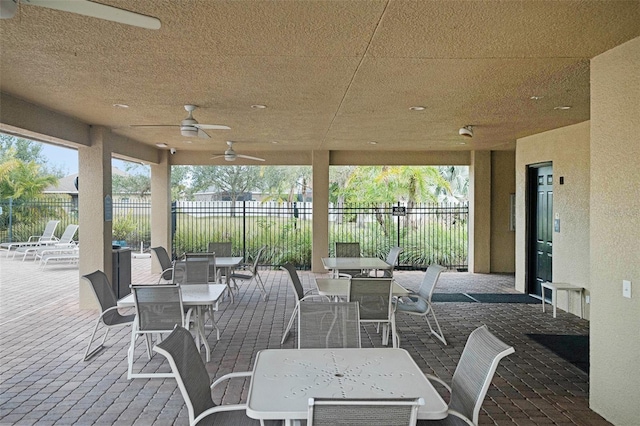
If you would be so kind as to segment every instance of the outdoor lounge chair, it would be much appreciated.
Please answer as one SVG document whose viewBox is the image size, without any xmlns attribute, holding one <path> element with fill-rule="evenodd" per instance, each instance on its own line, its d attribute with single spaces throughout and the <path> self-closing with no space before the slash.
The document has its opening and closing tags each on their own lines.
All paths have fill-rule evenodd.
<svg viewBox="0 0 640 426">
<path fill-rule="evenodd" d="M 232 404 L 218 405 L 213 402 L 211 392 L 219 384 L 232 378 L 244 378 L 252 376 L 252 372 L 243 372 L 229 373 L 217 379 L 211 384 L 208 372 L 197 348 L 191 333 L 183 327 L 176 326 L 172 333 L 154 347 L 154 351 L 166 357 L 171 367 L 172 373 L 176 380 L 187 407 L 189 416 L 189 425 L 194 426 L 202 420 L 201 424 L 238 425 L 260 425 L 261 421 L 248 418 L 246 414 L 246 404 Z M 283 423 L 280 421 L 264 421 L 264 425 L 273 426 Z"/>
<path fill-rule="evenodd" d="M 396 313 L 414 315 L 420 316 L 424 317 L 429 327 L 431 333 L 442 342 L 446 345 L 447 343 L 435 314 L 431 300 L 434 291 L 440 275 L 446 268 L 439 265 L 430 265 L 427 269 L 417 293 L 399 299 L 396 304 Z M 432 326 L 428 317 L 430 313 L 437 328 L 437 332 Z"/>
<path fill-rule="evenodd" d="M 39 265 L 42 270 L 44 270 L 49 262 L 65 262 L 69 264 L 77 264 L 79 260 L 80 255 L 78 246 L 75 246 L 71 248 L 55 248 L 44 250 L 37 255 L 39 255 L 40 263 Z"/>
<path fill-rule="evenodd" d="M 112 286 L 104 272 L 98 270 L 92 273 L 81 277 L 88 281 L 99 304 L 101 312 L 97 320 L 83 357 L 84 362 L 95 355 L 104 348 L 104 344 L 110 328 L 127 326 L 134 322 L 135 315 L 121 315 L 118 311 L 116 298 Z M 90 348 L 97 330 L 101 322 L 106 328 L 102 341 L 99 346 L 90 352 Z"/>
<path fill-rule="evenodd" d="M 34 261 L 39 260 L 39 256 L 43 251 L 57 248 L 58 249 L 67 249 L 74 248 L 76 245 L 74 238 L 79 226 L 76 224 L 69 224 L 59 239 L 52 241 L 45 242 L 37 246 L 28 246 L 18 247 L 15 251 L 13 256 L 14 258 L 18 254 L 23 254 L 22 261 L 23 261 L 29 256 L 34 256 Z"/>
<path fill-rule="evenodd" d="M 0 244 L 0 249 L 7 250 L 7 258 L 11 251 L 20 247 L 33 247 L 47 243 L 58 241 L 54 234 L 55 230 L 60 222 L 59 220 L 51 220 L 47 222 L 47 223 L 43 232 L 41 236 L 30 236 L 28 240 L 24 242 L 5 242 Z"/>
<path fill-rule="evenodd" d="M 309 398 L 307 426 L 331 426 L 338 425 L 361 426 L 379 425 L 392 426 L 409 426 L 416 425 L 418 408 L 425 403 L 424 398 L 387 398 L 365 399 L 325 398 Z"/>
<path fill-rule="evenodd" d="M 428 379 L 441 384 L 450 392 L 450 401 L 448 405 L 449 417 L 440 422 L 418 421 L 417 425 L 457 424 L 478 425 L 479 412 L 498 365 L 501 359 L 515 352 L 514 348 L 506 344 L 490 333 L 485 324 L 472 332 L 469 336 L 452 378 L 451 387 L 439 378 L 432 375 L 427 375 Z M 458 420 L 462 419 L 464 423 Z"/>
</svg>

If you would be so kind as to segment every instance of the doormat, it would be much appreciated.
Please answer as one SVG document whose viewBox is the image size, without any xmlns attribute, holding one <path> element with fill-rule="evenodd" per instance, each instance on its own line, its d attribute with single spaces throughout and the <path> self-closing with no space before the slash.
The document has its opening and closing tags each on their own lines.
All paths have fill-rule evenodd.
<svg viewBox="0 0 640 426">
<path fill-rule="evenodd" d="M 481 303 L 510 303 L 541 304 L 541 300 L 535 298 L 527 294 L 516 294 L 494 293 L 470 293 L 469 296 L 477 300 Z"/>
<path fill-rule="evenodd" d="M 474 300 L 462 293 L 433 293 L 432 296 L 432 302 L 477 302 Z"/>
<path fill-rule="evenodd" d="M 531 304 L 536 303 L 541 304 L 540 300 L 525 294 L 513 294 L 491 293 L 434 293 L 432 296 L 432 302 L 462 302 L 485 303 L 526 303 Z"/>
<path fill-rule="evenodd" d="M 589 335 L 563 335 L 541 334 L 526 334 L 528 337 L 544 346 L 560 357 L 564 359 L 589 375 Z"/>
</svg>

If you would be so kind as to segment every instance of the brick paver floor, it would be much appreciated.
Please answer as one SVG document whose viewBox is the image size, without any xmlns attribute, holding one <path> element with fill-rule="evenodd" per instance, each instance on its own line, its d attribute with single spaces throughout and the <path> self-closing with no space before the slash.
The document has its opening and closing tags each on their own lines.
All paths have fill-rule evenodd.
<svg viewBox="0 0 640 426">
<path fill-rule="evenodd" d="M 104 350 L 87 362 L 82 362 L 82 356 L 97 315 L 96 311 L 80 310 L 78 304 L 78 266 L 52 265 L 42 272 L 34 262 L 8 259 L 0 255 L 0 424 L 29 425 L 150 425 L 189 424 L 186 408 L 174 379 L 127 379 L 127 350 L 130 340 L 130 327 L 111 332 Z M 445 346 L 427 333 L 423 319 L 399 315 L 397 322 L 402 347 L 409 351 L 423 371 L 450 381 L 467 337 L 472 330 L 483 324 L 504 341 L 514 346 L 516 352 L 502 361 L 483 405 L 479 424 L 519 425 L 609 425 L 588 406 L 588 375 L 527 337 L 527 333 L 569 334 L 586 335 L 589 331 L 589 322 L 560 310 L 555 320 L 549 310 L 542 314 L 540 304 L 439 302 L 434 305 L 449 344 Z M 255 285 L 242 285 L 235 304 L 223 300 L 217 318 L 222 334 L 218 342 L 212 332 L 208 339 L 212 349 L 212 356 L 207 368 L 212 378 L 233 371 L 250 371 L 257 351 L 267 348 L 294 348 L 295 334 L 283 345 L 279 344 L 282 333 L 296 302 L 285 272 L 262 268 L 261 273 L 270 297 L 266 303 Z M 513 293 L 514 276 L 448 272 L 441 276 L 438 292 Z M 236 380 L 213 395 L 217 402 L 236 403 L 246 396 L 248 381 Z M 156 282 L 157 276 L 150 273 L 150 259 L 132 259 L 132 282 L 137 283 Z M 148 361 L 141 344 L 136 353 L 136 363 L 148 370 L 169 371 L 166 363 L 158 354 Z M 406 287 L 417 288 L 424 273 L 417 271 L 398 271 L 395 278 Z M 373 327 L 363 327 L 363 347 L 381 347 L 381 339 Z M 314 288 L 315 273 L 300 271 L 303 284 L 307 289 Z"/>
</svg>

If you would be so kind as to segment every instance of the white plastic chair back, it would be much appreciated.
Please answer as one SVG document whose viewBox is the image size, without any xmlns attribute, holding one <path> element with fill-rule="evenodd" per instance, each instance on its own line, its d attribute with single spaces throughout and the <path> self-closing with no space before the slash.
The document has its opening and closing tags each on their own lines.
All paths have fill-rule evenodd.
<svg viewBox="0 0 640 426">
<path fill-rule="evenodd" d="M 452 379 L 449 409 L 454 410 L 462 414 L 477 425 L 481 406 L 499 363 L 502 358 L 514 352 L 514 348 L 504 343 L 491 333 L 485 325 L 478 328 L 471 333 L 463 350 Z"/>
<path fill-rule="evenodd" d="M 381 425 L 390 426 L 411 426 L 416 424 L 418 408 L 424 404 L 424 399 L 417 398 L 352 399 L 309 398 L 307 426 L 333 426 L 338 425 L 361 426 Z"/>
<path fill-rule="evenodd" d="M 303 299 L 298 306 L 298 348 L 361 348 L 361 343 L 358 302 L 333 302 L 307 301 Z"/>
<path fill-rule="evenodd" d="M 140 333 L 151 333 L 171 332 L 176 325 L 184 326 L 184 311 L 183 307 L 180 287 L 176 285 L 132 285 L 138 321 L 138 327 L 136 331 Z"/>
</svg>

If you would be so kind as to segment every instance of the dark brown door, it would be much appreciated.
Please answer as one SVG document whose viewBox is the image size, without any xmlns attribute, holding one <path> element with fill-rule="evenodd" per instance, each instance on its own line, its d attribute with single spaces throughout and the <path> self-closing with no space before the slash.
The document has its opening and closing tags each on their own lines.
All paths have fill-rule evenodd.
<svg viewBox="0 0 640 426">
<path fill-rule="evenodd" d="M 530 294 L 541 296 L 541 282 L 552 281 L 553 216 L 553 169 L 551 163 L 538 166 L 530 166 L 529 171 L 529 227 L 529 246 L 528 290 Z"/>
</svg>

